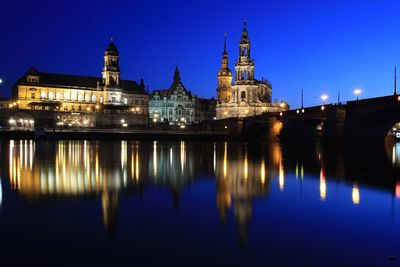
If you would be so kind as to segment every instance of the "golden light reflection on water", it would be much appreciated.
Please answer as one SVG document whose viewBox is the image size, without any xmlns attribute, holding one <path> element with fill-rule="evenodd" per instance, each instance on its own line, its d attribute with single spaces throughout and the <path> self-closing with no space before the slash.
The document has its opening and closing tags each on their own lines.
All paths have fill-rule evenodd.
<svg viewBox="0 0 400 267">
<path fill-rule="evenodd" d="M 186 152 L 185 141 L 181 141 L 180 144 L 180 153 L 181 169 L 182 174 L 184 171 L 186 159 Z"/>
<path fill-rule="evenodd" d="M 280 192 L 285 190 L 285 170 L 280 144 L 272 144 L 267 148 L 251 148 L 247 144 L 235 143 L 201 143 L 197 144 L 188 142 L 136 142 L 127 141 L 111 142 L 77 141 L 42 142 L 26 141 L 10 141 L 8 145 L 8 171 L 11 188 L 17 190 L 26 199 L 37 202 L 43 199 L 71 198 L 89 196 L 96 196 L 101 199 L 104 224 L 111 229 L 116 222 L 120 194 L 134 191 L 147 184 L 153 184 L 170 190 L 175 205 L 179 204 L 179 194 L 193 181 L 202 177 L 215 177 L 216 185 L 216 200 L 221 220 L 226 220 L 228 210 L 232 208 L 234 216 L 238 223 L 238 232 L 241 239 L 246 237 L 246 226 L 252 214 L 253 201 L 258 198 L 264 198 L 270 194 L 271 181 L 277 182 Z M 319 193 L 322 200 L 326 199 L 328 186 L 326 182 L 325 169 L 321 167 L 319 175 Z M 304 163 L 296 160 L 292 167 L 296 177 L 304 178 Z M 352 193 L 352 203 L 360 204 L 360 192 L 357 184 L 353 184 Z"/>
<path fill-rule="evenodd" d="M 353 204 L 358 205 L 360 202 L 360 192 L 358 186 L 358 184 L 356 183 L 353 184 L 352 193 L 352 200 Z"/>
<path fill-rule="evenodd" d="M 154 141 L 153 144 L 153 173 L 154 177 L 157 177 L 157 141 Z"/>
<path fill-rule="evenodd" d="M 322 200 L 325 200 L 326 198 L 326 194 L 327 188 L 325 176 L 324 170 L 321 166 L 320 175 L 320 196 Z"/>
<path fill-rule="evenodd" d="M 247 180 L 248 178 L 248 161 L 247 154 L 247 150 L 246 148 L 244 154 L 243 171 L 244 179 Z"/>
<path fill-rule="evenodd" d="M 224 149 L 223 164 L 223 177 L 226 178 L 227 176 L 227 166 L 228 162 L 227 161 L 227 142 L 224 142 Z"/>
<path fill-rule="evenodd" d="M 283 165 L 281 159 L 279 162 L 279 187 L 282 192 L 284 189 L 285 181 L 284 174 L 284 170 Z"/>
<path fill-rule="evenodd" d="M 261 183 L 264 184 L 265 182 L 266 177 L 265 170 L 265 161 L 266 160 L 262 159 L 261 164 L 261 168 L 260 172 L 261 178 Z"/>
</svg>

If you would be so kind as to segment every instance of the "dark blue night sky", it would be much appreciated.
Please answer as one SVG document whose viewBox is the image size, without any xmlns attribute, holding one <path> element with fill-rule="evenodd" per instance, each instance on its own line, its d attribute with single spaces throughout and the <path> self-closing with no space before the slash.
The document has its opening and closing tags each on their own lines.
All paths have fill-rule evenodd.
<svg viewBox="0 0 400 267">
<path fill-rule="evenodd" d="M 268 78 L 273 84 L 273 98 L 287 100 L 294 108 L 300 105 L 300 91 L 304 88 L 305 105 L 320 104 L 319 96 L 324 93 L 330 96 L 328 102 L 335 101 L 340 90 L 342 101 L 354 99 L 353 90 L 358 87 L 363 88 L 362 98 L 391 94 L 393 90 L 393 69 L 396 64 L 400 66 L 400 22 L 399 17 L 400 3 L 394 1 L 204 1 L 62 1 L 3 1 L 1 8 L 0 77 L 9 84 L 2 85 L 1 94 L 7 94 L 11 85 L 32 66 L 46 72 L 100 76 L 103 62 L 103 53 L 112 35 L 120 51 L 122 79 L 144 79 L 150 90 L 168 88 L 171 82 L 175 66 L 179 65 L 183 81 L 187 88 L 201 96 L 211 97 L 216 95 L 216 74 L 219 67 L 223 44 L 223 34 L 227 31 L 230 68 L 234 68 L 243 21 L 246 17 L 252 45 L 252 56 L 255 60 L 255 73 L 257 79 Z"/>
</svg>

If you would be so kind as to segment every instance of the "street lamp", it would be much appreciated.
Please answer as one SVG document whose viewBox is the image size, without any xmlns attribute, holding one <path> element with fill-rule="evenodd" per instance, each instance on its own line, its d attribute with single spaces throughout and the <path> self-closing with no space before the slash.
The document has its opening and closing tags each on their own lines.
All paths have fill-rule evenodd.
<svg viewBox="0 0 400 267">
<path fill-rule="evenodd" d="M 356 95 L 358 101 L 359 97 L 360 93 L 361 95 L 362 90 L 358 88 L 354 90 L 354 94 Z"/>
<path fill-rule="evenodd" d="M 328 95 L 324 94 L 322 95 L 321 96 L 321 100 L 322 100 L 324 104 L 324 106 L 327 99 L 328 99 Z"/>
<path fill-rule="evenodd" d="M 0 84 L 4 83 L 3 82 L 3 81 L 0 77 Z"/>
</svg>

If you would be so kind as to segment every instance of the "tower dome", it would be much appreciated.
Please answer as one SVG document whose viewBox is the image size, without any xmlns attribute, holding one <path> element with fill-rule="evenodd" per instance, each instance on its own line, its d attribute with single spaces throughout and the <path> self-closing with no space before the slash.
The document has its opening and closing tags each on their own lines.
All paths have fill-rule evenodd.
<svg viewBox="0 0 400 267">
<path fill-rule="evenodd" d="M 106 55 L 118 55 L 118 53 L 119 53 L 117 48 L 114 42 L 112 41 L 111 41 L 107 48 L 105 52 Z"/>
</svg>

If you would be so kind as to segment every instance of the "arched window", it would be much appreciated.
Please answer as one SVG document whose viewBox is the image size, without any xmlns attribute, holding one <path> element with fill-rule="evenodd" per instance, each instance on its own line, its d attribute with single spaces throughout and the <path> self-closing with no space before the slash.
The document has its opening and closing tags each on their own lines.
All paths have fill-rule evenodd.
<svg viewBox="0 0 400 267">
<path fill-rule="evenodd" d="M 245 47 L 243 50 L 243 56 L 246 56 L 247 52 L 247 49 Z"/>
<path fill-rule="evenodd" d="M 243 80 L 247 80 L 247 73 L 245 70 L 243 73 Z"/>
<path fill-rule="evenodd" d="M 241 93 L 241 100 L 244 101 L 246 97 L 246 93 L 247 92 L 243 91 Z"/>
</svg>

